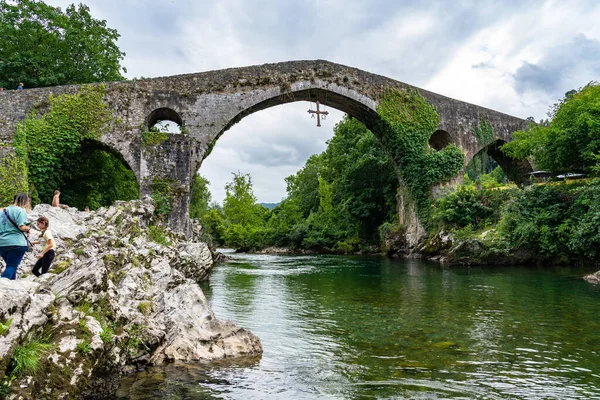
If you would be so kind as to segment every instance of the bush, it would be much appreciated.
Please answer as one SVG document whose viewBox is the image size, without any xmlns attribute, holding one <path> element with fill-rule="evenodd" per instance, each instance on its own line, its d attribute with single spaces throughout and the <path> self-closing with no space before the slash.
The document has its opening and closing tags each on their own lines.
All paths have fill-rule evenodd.
<svg viewBox="0 0 600 400">
<path fill-rule="evenodd" d="M 537 258 L 541 260 L 572 259 L 594 259 L 599 255 L 600 241 L 600 184 L 597 180 L 585 185 L 573 185 L 565 184 L 532 186 L 523 191 L 521 195 L 506 203 L 502 211 L 502 218 L 498 225 L 498 232 L 507 239 L 513 249 L 526 248 L 535 253 Z"/>
<path fill-rule="evenodd" d="M 595 180 L 588 185 L 572 189 L 574 200 L 570 212 L 569 224 L 571 227 L 568 243 L 569 250 L 575 254 L 584 258 L 597 259 L 600 255 L 600 180 Z"/>
<path fill-rule="evenodd" d="M 458 186 L 455 191 L 448 194 L 436 200 L 433 206 L 433 218 L 434 222 L 441 226 L 445 226 L 457 228 L 462 228 L 468 225 L 479 226 L 483 224 L 492 214 L 492 209 L 480 191 L 468 186 Z"/>
</svg>

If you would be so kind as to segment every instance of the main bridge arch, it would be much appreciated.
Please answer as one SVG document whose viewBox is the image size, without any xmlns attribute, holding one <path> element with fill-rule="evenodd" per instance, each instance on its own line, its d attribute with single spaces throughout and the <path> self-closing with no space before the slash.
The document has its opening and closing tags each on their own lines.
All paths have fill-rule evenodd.
<svg viewBox="0 0 600 400">
<path fill-rule="evenodd" d="M 105 83 L 105 99 L 113 112 L 114 122 L 107 129 L 100 140 L 120 153 L 134 172 L 140 184 L 141 194 L 150 193 L 156 179 L 169 182 L 171 186 L 172 210 L 169 219 L 171 226 L 181 231 L 188 231 L 189 194 L 192 178 L 218 138 L 230 127 L 246 115 L 280 104 L 303 100 L 320 102 L 350 114 L 372 129 L 377 119 L 376 107 L 387 88 L 418 89 L 398 81 L 357 69 L 321 60 L 311 61 L 294 61 L 158 78 Z M 483 119 L 493 128 L 493 136 L 490 141 L 502 140 L 508 143 L 512 138 L 512 132 L 526 128 L 527 121 L 488 109 L 419 89 L 420 93 L 435 106 L 440 117 L 438 130 L 446 133 L 442 141 L 455 143 L 469 159 L 480 150 L 482 145 L 473 134 Z M 32 110 L 47 101 L 48 96 L 78 92 L 79 85 L 0 92 L 0 138 L 0 142 L 10 143 L 16 130 L 16 124 Z M 167 114 L 181 124 L 181 134 L 167 134 L 159 143 L 143 141 L 150 120 L 164 114 L 169 110 Z M 440 141 L 433 141 L 434 145 L 439 146 Z"/>
<path fill-rule="evenodd" d="M 303 101 L 313 103 L 317 101 L 323 106 L 331 107 L 343 112 L 365 124 L 367 128 L 373 131 L 379 117 L 375 109 L 375 103 L 369 99 L 362 98 L 354 93 L 349 97 L 347 92 L 336 87 L 327 89 L 319 87 L 306 88 L 303 85 L 299 90 L 293 91 L 291 90 L 271 97 L 266 93 L 262 96 L 257 96 L 257 102 L 242 110 L 222 125 L 209 147 L 211 149 L 219 138 L 230 128 L 244 118 L 256 112 L 284 104 Z M 205 152 L 204 159 L 208 156 L 210 152 Z"/>
</svg>

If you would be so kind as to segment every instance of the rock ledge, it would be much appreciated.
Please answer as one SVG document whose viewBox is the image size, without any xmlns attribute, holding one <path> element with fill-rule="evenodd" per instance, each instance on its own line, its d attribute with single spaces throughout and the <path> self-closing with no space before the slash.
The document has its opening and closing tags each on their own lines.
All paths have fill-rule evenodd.
<svg viewBox="0 0 600 400">
<path fill-rule="evenodd" d="M 119 202 L 110 207 L 87 213 L 71 209 L 65 210 L 39 204 L 28 217 L 34 219 L 43 214 L 48 217 L 58 246 L 57 256 L 49 273 L 38 278 L 29 273 L 35 261 L 34 253 L 28 253 L 22 263 L 16 281 L 0 280 L 0 398 L 19 399 L 105 399 L 116 391 L 121 374 L 127 368 L 174 361 L 201 362 L 234 357 L 259 356 L 262 352 L 260 340 L 253 334 L 229 321 L 217 320 L 206 298 L 197 283 L 206 279 L 214 261 L 207 244 L 187 241 L 163 227 L 155 216 L 152 200 L 147 197 L 142 200 Z M 15 367 L 24 350 L 38 351 L 39 366 L 36 374 Z"/>
</svg>

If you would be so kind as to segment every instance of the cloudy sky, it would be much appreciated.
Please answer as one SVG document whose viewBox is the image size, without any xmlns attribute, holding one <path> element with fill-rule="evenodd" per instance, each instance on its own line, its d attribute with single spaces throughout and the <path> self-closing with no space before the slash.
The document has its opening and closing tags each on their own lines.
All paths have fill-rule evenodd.
<svg viewBox="0 0 600 400">
<path fill-rule="evenodd" d="M 324 59 L 382 75 L 454 98 L 484 106 L 519 117 L 545 118 L 548 107 L 570 90 L 600 79 L 600 0 L 540 1 L 496 1 L 302 0 L 87 0 L 93 16 L 106 21 L 122 35 L 118 43 L 126 55 L 123 65 L 128 69 L 127 77 L 155 77 L 290 60 Z M 224 185 L 235 171 L 252 174 L 256 198 L 262 202 L 279 202 L 285 195 L 285 177 L 296 172 L 310 155 L 323 151 L 335 125 L 343 114 L 331 108 L 329 118 L 318 128 L 308 114 L 309 103 L 300 102 L 272 108 L 250 115 L 224 134 L 200 169 L 200 173 L 209 179 L 214 200 L 221 201 L 224 197 Z M 49 4 L 64 8 L 73 1 L 45 0 Z"/>
</svg>

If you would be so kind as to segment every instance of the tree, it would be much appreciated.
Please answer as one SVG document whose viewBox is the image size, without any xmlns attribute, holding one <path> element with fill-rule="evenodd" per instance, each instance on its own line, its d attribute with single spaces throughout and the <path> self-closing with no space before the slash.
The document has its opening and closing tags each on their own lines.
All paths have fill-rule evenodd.
<svg viewBox="0 0 600 400">
<path fill-rule="evenodd" d="M 330 141 L 324 156 L 326 167 L 322 172 L 325 178 L 334 184 L 336 201 L 357 221 L 361 224 L 360 237 L 369 241 L 378 240 L 378 227 L 387 219 L 391 219 L 395 215 L 396 203 L 395 199 L 398 182 L 395 172 L 387 156 L 377 141 L 376 137 L 360 122 L 353 118 L 347 117 L 334 127 L 334 136 Z"/>
<path fill-rule="evenodd" d="M 19 82 L 23 82 L 26 88 L 120 80 L 124 79 L 121 73 L 127 71 L 119 65 L 125 54 L 121 52 L 116 43 L 119 35 L 115 29 L 108 28 L 105 21 L 92 18 L 88 6 L 81 4 L 76 7 L 72 4 L 63 12 L 60 8 L 47 5 L 40 1 L 32 0 L 0 1 L 0 77 L 0 87 L 14 88 Z"/>
<path fill-rule="evenodd" d="M 256 203 L 256 198 L 253 193 L 252 184 L 252 180 L 249 174 L 238 173 L 233 173 L 233 182 L 229 182 L 225 185 L 226 195 L 223 205 L 223 213 L 225 217 L 225 227 L 223 233 L 225 244 L 243 250 L 262 247 L 264 240 L 264 231 L 266 219 L 270 211 Z"/>
<path fill-rule="evenodd" d="M 29 114 L 22 122 L 17 125 L 17 132 L 13 141 L 17 154 L 28 163 L 29 182 L 35 190 L 33 199 L 49 202 L 55 189 L 61 189 L 64 182 L 72 173 L 68 165 L 76 164 L 85 157 L 81 152 L 83 142 L 98 142 L 103 131 L 112 119 L 108 106 L 103 100 L 104 90 L 103 85 L 84 86 L 76 94 L 64 94 L 49 98 L 50 110 L 45 114 L 40 116 L 34 113 Z M 95 160 L 98 164 L 89 164 L 91 170 L 95 170 L 107 158 Z M 67 190 L 61 190 L 65 196 Z M 84 165 L 84 161 L 79 162 Z"/>
<path fill-rule="evenodd" d="M 566 93 L 565 98 L 553 106 L 549 114 L 551 118 L 549 122 L 538 125 L 531 124 L 528 130 L 514 132 L 512 141 L 504 145 L 502 149 L 505 153 L 515 158 L 531 158 L 538 169 L 549 170 L 554 172 L 569 171 L 591 172 L 598 168 L 600 157 L 600 84 L 592 82 L 578 91 L 571 91 Z"/>
<path fill-rule="evenodd" d="M 324 167 L 323 160 L 323 154 L 319 155 L 313 155 L 309 157 L 304 167 L 295 174 L 290 176 L 285 179 L 286 183 L 286 190 L 288 195 L 288 199 L 294 199 L 304 218 L 308 217 L 310 213 L 318 211 L 319 207 L 319 175 Z"/>
<path fill-rule="evenodd" d="M 255 225 L 260 219 L 260 214 L 256 213 L 257 207 L 256 198 L 253 193 L 252 180 L 250 174 L 233 173 L 233 181 L 227 183 L 225 187 L 226 195 L 223 205 L 223 211 L 229 221 L 233 223 L 238 223 L 244 225 Z"/>
<path fill-rule="evenodd" d="M 190 203 L 190 218 L 197 218 L 202 221 L 209 209 L 209 205 L 211 201 L 211 194 L 209 190 L 210 182 L 204 177 L 198 174 L 195 174 L 193 183 L 192 183 Z"/>
<path fill-rule="evenodd" d="M 115 200 L 131 200 L 139 198 L 139 189 L 135 175 L 132 170 L 127 167 L 121 159 L 109 152 L 94 147 L 94 143 L 84 142 L 82 149 L 77 153 L 65 155 L 62 169 L 61 180 L 59 187 L 64 188 L 61 199 L 64 203 L 81 209 L 88 206 L 93 210 L 103 206 L 110 206 Z"/>
<path fill-rule="evenodd" d="M 286 178 L 288 196 L 279 206 L 274 209 L 269 223 L 272 243 L 279 245 L 310 248 L 320 250 L 347 252 L 356 251 L 359 244 L 376 243 L 379 239 L 378 228 L 384 221 L 393 219 L 395 214 L 395 198 L 398 182 L 394 171 L 386 155 L 382 150 L 375 137 L 361 122 L 347 117 L 334 128 L 334 136 L 328 144 L 327 150 L 321 154 L 310 157 L 303 168 L 296 174 Z"/>
</svg>

